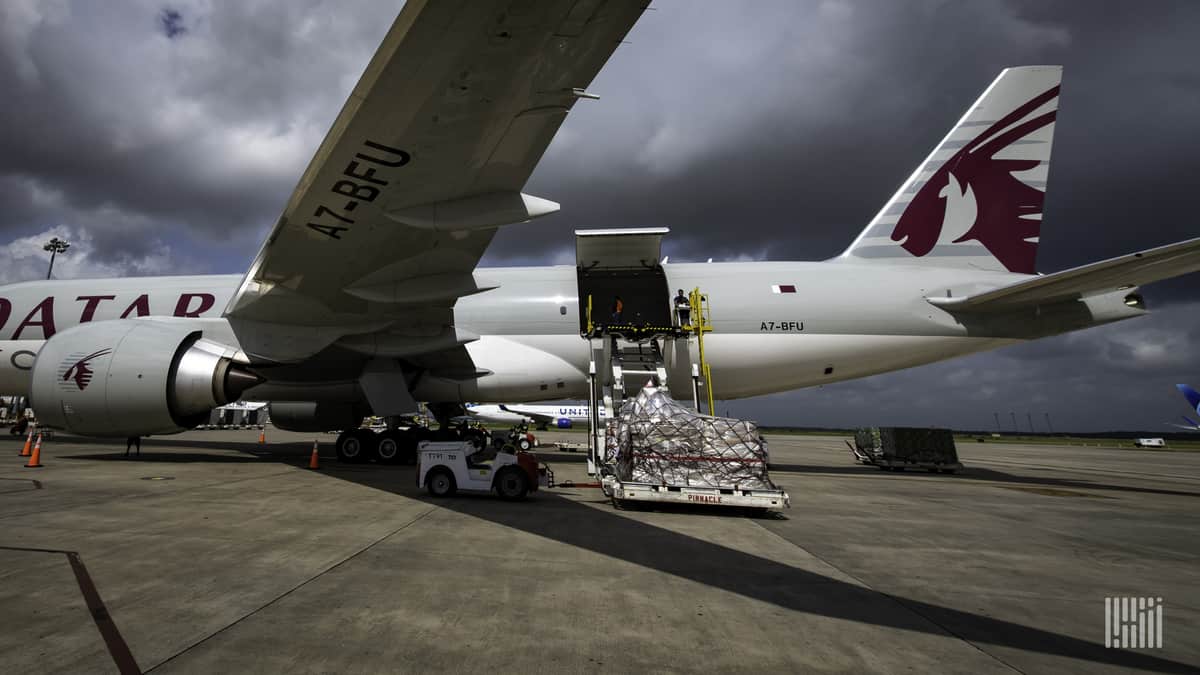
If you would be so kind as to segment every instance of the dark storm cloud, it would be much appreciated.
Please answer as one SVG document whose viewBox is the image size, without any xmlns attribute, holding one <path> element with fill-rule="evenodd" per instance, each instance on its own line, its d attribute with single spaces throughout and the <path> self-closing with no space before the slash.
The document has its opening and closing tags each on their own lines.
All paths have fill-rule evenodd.
<svg viewBox="0 0 1200 675">
<path fill-rule="evenodd" d="M 169 38 L 176 38 L 186 32 L 182 13 L 174 9 L 167 8 L 160 11 L 159 18 L 160 25 L 165 35 Z"/>
<path fill-rule="evenodd" d="M 493 264 L 571 263 L 574 228 L 669 225 L 671 259 L 823 259 L 841 251 L 1002 67 L 1019 64 L 1062 63 L 1066 66 L 1038 267 L 1051 271 L 1200 234 L 1193 193 L 1200 182 L 1200 2 L 1080 2 L 1066 0 L 656 1 L 590 88 L 603 98 L 577 104 L 526 190 L 564 204 L 562 213 L 500 232 L 486 258 Z M 80 0 L 6 0 L 0 11 L 0 238 L 4 280 L 37 274 L 40 262 L 23 251 L 43 235 L 60 232 L 81 242 L 63 274 L 242 272 L 398 9 L 396 0 L 280 0 L 93 3 Z M 841 425 L 868 415 L 899 421 L 991 420 L 992 408 L 1022 410 L 1020 401 L 1035 401 L 1067 423 L 1094 429 L 1097 415 L 1147 427 L 1172 418 L 1172 380 L 1191 378 L 1200 330 L 1191 278 L 1147 289 L 1149 303 L 1166 309 L 1145 319 L 909 371 L 741 404 L 749 416 L 776 422 Z"/>
<path fill-rule="evenodd" d="M 528 250 L 530 241 L 552 240 L 573 228 L 619 224 L 672 226 L 670 249 L 678 257 L 700 259 L 766 251 L 772 259 L 819 259 L 839 253 L 997 73 L 1008 64 L 1063 63 L 1066 67 L 1040 254 L 1040 269 L 1055 270 L 1200 234 L 1192 206 L 1194 186 L 1200 182 L 1200 44 L 1193 37 L 1200 20 L 1200 2 L 1104 4 L 985 2 L 816 2 L 748 13 L 738 4 L 705 5 L 706 12 L 690 11 L 687 3 L 658 2 L 593 87 L 604 99 L 577 107 L 565 129 L 573 142 L 554 148 L 529 187 L 564 203 L 563 214 L 501 233 L 492 252 L 496 258 Z M 1167 292 L 1172 299 L 1186 297 L 1178 284 Z"/>
</svg>

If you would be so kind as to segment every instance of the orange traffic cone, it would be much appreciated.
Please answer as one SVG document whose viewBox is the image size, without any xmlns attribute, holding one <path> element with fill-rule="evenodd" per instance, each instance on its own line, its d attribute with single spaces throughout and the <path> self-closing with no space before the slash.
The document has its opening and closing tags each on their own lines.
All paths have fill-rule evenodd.
<svg viewBox="0 0 1200 675">
<path fill-rule="evenodd" d="M 31 424 L 29 433 L 25 442 L 23 448 L 19 454 L 22 457 L 29 457 L 31 454 L 31 447 L 33 442 L 34 432 L 34 428 Z"/>
<path fill-rule="evenodd" d="M 266 441 L 265 436 L 265 427 L 264 429 L 260 431 L 260 435 L 258 443 L 261 444 L 265 444 Z"/>
<path fill-rule="evenodd" d="M 43 466 L 40 462 L 40 455 L 42 443 L 42 436 L 40 432 L 37 437 L 36 443 L 33 449 L 32 454 L 26 465 L 23 466 L 26 468 L 40 468 Z"/>
<path fill-rule="evenodd" d="M 314 440 L 313 446 L 308 467 L 310 469 L 315 470 L 319 469 L 318 441 Z"/>
</svg>

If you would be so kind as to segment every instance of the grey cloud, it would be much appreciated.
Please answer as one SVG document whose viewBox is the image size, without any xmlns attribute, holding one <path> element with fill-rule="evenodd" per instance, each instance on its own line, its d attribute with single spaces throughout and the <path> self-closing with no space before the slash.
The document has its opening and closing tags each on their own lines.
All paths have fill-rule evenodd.
<svg viewBox="0 0 1200 675">
<path fill-rule="evenodd" d="M 573 228 L 666 225 L 674 230 L 665 247 L 673 259 L 821 259 L 840 253 L 998 71 L 1012 64 L 1063 63 L 1066 68 L 1038 265 L 1046 272 L 1200 234 L 1193 197 L 1200 180 L 1200 41 L 1200 3 L 1182 1 L 1081 3 L 1064 0 L 810 0 L 703 1 L 657 0 L 590 88 L 603 98 L 578 104 L 531 180 L 528 191 L 563 203 L 563 213 L 501 231 L 485 259 L 490 264 L 569 262 Z M 273 0 L 94 3 L 81 0 L 9 0 L 0 9 L 0 187 L 0 231 L 7 241 L 65 227 L 88 235 L 90 269 L 146 272 L 165 250 L 187 271 L 242 272 L 401 4 L 396 1 Z M 744 409 L 780 416 L 802 409 L 811 425 L 867 413 L 953 418 L 1046 395 L 1079 425 L 1095 423 L 1095 400 L 1152 423 L 1173 393 L 1142 378 L 1134 389 L 1118 384 L 1153 371 L 1156 379 L 1186 378 L 1190 366 L 1146 350 L 1159 342 L 1192 359 L 1199 328 L 1185 310 L 1194 299 L 1195 278 L 1159 284 L 1145 293 L 1161 316 L 933 366 L 754 402 Z M 1165 399 L 1122 399 L 1130 390 Z M 1067 396 L 1090 387 L 1102 394 Z"/>
</svg>

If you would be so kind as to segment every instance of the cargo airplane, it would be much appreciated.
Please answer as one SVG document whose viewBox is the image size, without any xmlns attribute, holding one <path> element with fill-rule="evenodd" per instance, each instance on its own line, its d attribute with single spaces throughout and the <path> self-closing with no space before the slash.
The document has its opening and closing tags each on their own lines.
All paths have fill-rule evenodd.
<svg viewBox="0 0 1200 675">
<path fill-rule="evenodd" d="M 1036 66 L 1003 70 L 841 255 L 823 262 L 661 263 L 660 232 L 612 230 L 579 233 L 576 266 L 477 268 L 498 228 L 554 213 L 560 205 L 521 190 L 573 105 L 596 97 L 586 89 L 646 7 L 646 0 L 500 0 L 412 0 L 405 5 L 334 122 L 246 273 L 235 275 L 23 282 L 0 288 L 0 392 L 28 395 L 41 424 L 85 435 L 120 437 L 178 432 L 205 421 L 211 409 L 241 398 L 272 401 L 272 420 L 281 428 L 305 431 L 341 430 L 337 452 L 345 460 L 396 458 L 396 446 L 415 441 L 399 428 L 378 436 L 356 429 L 364 415 L 402 416 L 426 401 L 442 417 L 461 413 L 463 401 L 515 402 L 588 397 L 589 342 L 580 337 L 596 307 L 621 294 L 625 320 L 669 325 L 673 290 L 699 288 L 709 295 L 712 332 L 704 337 L 716 398 L 730 400 L 887 372 L 1139 316 L 1146 310 L 1137 286 L 1200 269 L 1200 240 L 1195 239 L 1050 274 L 1036 274 L 1035 262 L 1059 93 L 1060 67 Z M 689 399 L 697 339 L 681 337 L 668 344 L 662 356 L 675 396 Z"/>
</svg>

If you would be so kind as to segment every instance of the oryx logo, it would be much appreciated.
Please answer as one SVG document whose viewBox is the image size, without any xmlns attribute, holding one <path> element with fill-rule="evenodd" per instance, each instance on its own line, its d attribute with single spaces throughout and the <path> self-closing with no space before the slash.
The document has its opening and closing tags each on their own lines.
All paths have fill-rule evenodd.
<svg viewBox="0 0 1200 675">
<path fill-rule="evenodd" d="M 106 348 L 81 357 L 79 354 L 72 354 L 63 363 L 64 370 L 61 376 L 61 382 L 64 387 L 69 389 L 72 383 L 81 391 L 87 388 L 92 380 L 94 373 L 89 363 L 95 359 L 112 353 L 112 349 Z"/>
<path fill-rule="evenodd" d="M 1054 109 L 1022 122 L 1018 122 L 1058 96 L 1059 87 L 1055 86 L 1024 104 L 988 128 L 953 155 L 927 181 L 904 210 L 890 238 L 914 256 L 926 256 L 938 243 L 949 244 L 977 240 L 1011 272 L 1034 274 L 1037 243 L 1045 193 L 1015 177 L 1013 173 L 1033 169 L 1041 163 L 1035 159 L 997 159 L 995 155 L 1032 133 L 1053 123 L 1057 117 Z"/>
</svg>

